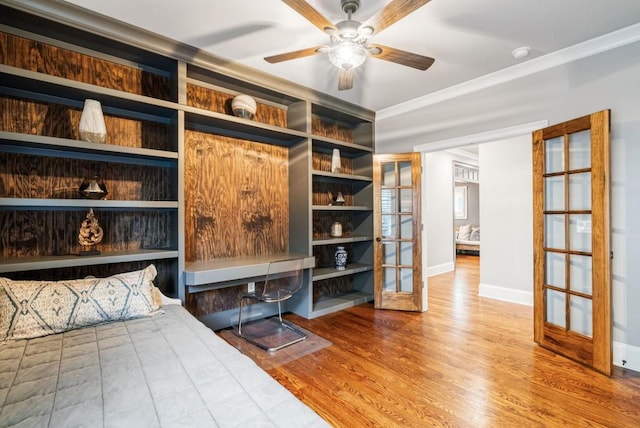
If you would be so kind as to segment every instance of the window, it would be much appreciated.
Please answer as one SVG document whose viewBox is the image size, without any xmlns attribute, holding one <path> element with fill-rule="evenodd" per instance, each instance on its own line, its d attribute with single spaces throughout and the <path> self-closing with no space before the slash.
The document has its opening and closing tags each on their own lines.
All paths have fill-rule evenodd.
<svg viewBox="0 0 640 428">
<path fill-rule="evenodd" d="M 467 186 L 455 186 L 454 201 L 454 211 L 455 219 L 467 219 Z"/>
</svg>

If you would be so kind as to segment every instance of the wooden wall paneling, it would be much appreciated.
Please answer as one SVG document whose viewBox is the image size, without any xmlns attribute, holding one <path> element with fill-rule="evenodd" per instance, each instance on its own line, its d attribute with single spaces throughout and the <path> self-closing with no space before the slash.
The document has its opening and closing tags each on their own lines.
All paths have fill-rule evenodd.
<svg viewBox="0 0 640 428">
<path fill-rule="evenodd" d="M 352 213 L 339 211 L 335 212 L 324 212 L 326 211 L 318 212 L 317 211 L 313 213 L 312 220 L 312 235 L 314 239 L 326 239 L 330 238 L 331 225 L 336 221 L 342 224 L 343 236 L 348 236 L 352 234 L 354 230 L 353 219 Z"/>
<path fill-rule="evenodd" d="M 189 294 L 186 295 L 185 306 L 194 316 L 201 316 L 216 312 L 233 309 L 239 307 L 239 300 L 242 294 L 246 292 L 246 286 L 237 286 Z M 252 304 L 249 300 L 247 303 Z"/>
<path fill-rule="evenodd" d="M 224 114 L 233 115 L 231 106 L 231 102 L 235 95 L 222 92 L 192 84 L 187 84 L 187 104 L 191 106 Z M 285 128 L 287 127 L 287 110 L 263 103 L 257 101 L 257 110 L 253 120 L 255 121 Z"/>
<path fill-rule="evenodd" d="M 334 199 L 337 197 L 338 192 L 341 192 L 345 200 L 344 206 L 354 206 L 354 200 L 353 189 L 351 185 L 342 183 L 333 183 L 317 181 L 314 181 L 312 185 L 312 205 L 329 205 L 330 199 L 330 193 Z"/>
<path fill-rule="evenodd" d="M 0 130 L 4 131 L 28 134 L 73 139 L 79 140 L 78 130 L 82 109 L 58 104 L 5 96 L 0 96 Z M 168 124 L 116 116 L 104 114 L 107 133 L 107 144 L 132 147 L 136 147 L 170 151 L 175 149 L 175 144 L 171 142 Z"/>
<path fill-rule="evenodd" d="M 109 193 L 106 199 L 115 200 L 167 201 L 176 200 L 175 189 L 168 185 L 172 180 L 174 172 L 169 168 L 144 165 L 98 162 L 81 159 L 60 158 L 15 153 L 3 153 L 0 157 L 0 182 L 2 182 L 0 197 L 74 199 L 81 199 L 78 189 L 84 178 L 90 178 L 97 175 L 104 181 Z"/>
<path fill-rule="evenodd" d="M 313 282 L 313 304 L 317 303 L 322 297 L 334 296 L 343 293 L 348 293 L 353 291 L 353 275 L 352 275 Z"/>
<path fill-rule="evenodd" d="M 6 33 L 0 33 L 0 63 L 15 67 L 103 87 L 165 100 L 171 100 L 169 78 L 143 69 L 125 65 L 36 41 Z"/>
<path fill-rule="evenodd" d="M 332 153 L 317 152 L 313 152 L 312 157 L 312 167 L 314 171 L 322 171 L 331 172 Z M 341 166 L 343 174 L 354 174 L 353 163 L 353 159 L 341 155 Z"/>
<path fill-rule="evenodd" d="M 211 134 L 187 130 L 185 136 L 185 235 L 186 257 L 187 262 L 210 260 L 215 258 L 279 253 L 288 251 L 288 214 L 289 210 L 288 195 L 288 153 L 286 148 L 242 140 Z"/>
<path fill-rule="evenodd" d="M 176 281 L 177 267 L 177 261 L 170 259 L 159 259 L 157 260 L 117 263 L 113 264 L 81 266 L 69 268 L 50 269 L 4 273 L 3 272 L 2 276 L 16 280 L 39 280 L 44 279 L 52 281 L 64 280 L 82 278 L 89 276 L 93 276 L 99 278 L 132 271 L 141 270 L 151 264 L 155 265 L 157 272 L 157 276 L 153 283 L 166 295 L 173 297 L 177 296 L 177 285 Z"/>
<path fill-rule="evenodd" d="M 43 256 L 76 254 L 82 249 L 77 240 L 78 231 L 89 210 L 20 211 L 0 210 L 0 257 L 5 258 L 15 258 L 29 256 Z M 93 210 L 104 233 L 103 241 L 95 247 L 102 252 L 145 249 L 175 248 L 172 238 L 173 217 L 171 213 L 163 210 L 145 211 L 128 210 L 124 211 L 100 210 Z"/>
<path fill-rule="evenodd" d="M 351 127 L 333 120 L 324 118 L 314 115 L 312 118 L 312 134 L 347 142 L 354 143 L 353 130 Z"/>
</svg>

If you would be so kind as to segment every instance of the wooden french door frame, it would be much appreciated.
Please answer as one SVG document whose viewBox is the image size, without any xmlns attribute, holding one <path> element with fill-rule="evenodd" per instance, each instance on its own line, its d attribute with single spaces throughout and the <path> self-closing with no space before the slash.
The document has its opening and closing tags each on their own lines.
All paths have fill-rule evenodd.
<svg viewBox="0 0 640 428">
<path fill-rule="evenodd" d="M 533 132 L 534 232 L 534 339 L 539 345 L 589 366 L 609 376 L 612 370 L 612 332 L 610 246 L 610 196 L 609 192 L 610 182 L 610 112 L 606 110 Z M 572 168 L 570 148 L 571 135 L 589 130 L 590 164 Z M 579 175 L 590 177 L 590 208 L 571 209 L 571 180 L 577 181 Z M 574 329 L 573 317 L 578 318 L 578 313 L 572 305 L 574 301 L 590 302 L 591 325 L 586 330 Z M 571 239 L 577 241 L 576 232 L 580 227 L 577 218 L 589 219 L 590 242 L 587 249 L 572 249 Z M 564 237 L 560 234 L 561 245 L 551 245 L 552 216 L 564 229 Z M 583 268 L 580 275 L 574 274 L 574 258 L 590 261 L 591 275 L 583 275 L 589 270 Z M 552 144 L 556 144 L 556 151 L 562 158 L 562 168 L 549 168 Z M 552 207 L 558 203 L 550 201 L 554 179 L 557 191 L 563 195 L 562 208 Z M 581 275 L 590 285 L 584 289 L 572 286 Z M 564 318 L 553 315 L 564 303 Z M 554 262 L 564 270 L 559 276 L 554 273 Z"/>
<path fill-rule="evenodd" d="M 422 225 L 421 220 L 421 152 L 375 155 L 373 168 L 374 192 L 374 304 L 377 309 L 389 309 L 413 311 L 423 311 L 422 251 L 421 246 Z M 407 274 L 411 274 L 411 280 L 407 281 Z"/>
</svg>

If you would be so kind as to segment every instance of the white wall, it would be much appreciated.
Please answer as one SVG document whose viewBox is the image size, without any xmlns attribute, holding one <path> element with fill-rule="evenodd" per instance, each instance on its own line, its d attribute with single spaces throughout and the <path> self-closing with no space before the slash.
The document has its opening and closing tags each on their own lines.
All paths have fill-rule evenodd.
<svg viewBox="0 0 640 428">
<path fill-rule="evenodd" d="M 490 88 L 376 122 L 376 153 L 412 151 L 414 146 L 463 136 L 472 135 L 541 120 L 548 120 L 549 124 L 558 123 L 604 109 L 611 108 L 611 184 L 611 211 L 612 249 L 615 255 L 612 262 L 614 363 L 621 364 L 620 355 L 625 354 L 630 367 L 640 371 L 640 294 L 640 223 L 637 219 L 640 210 L 640 105 L 640 43 L 635 43 Z"/>
<path fill-rule="evenodd" d="M 425 164 L 423 168 L 425 179 L 425 188 L 423 192 L 423 206 L 425 222 L 425 233 L 427 240 L 422 244 L 426 246 L 427 254 L 427 264 L 426 275 L 429 276 L 440 273 L 453 270 L 454 265 L 453 196 L 453 162 L 456 158 L 447 152 L 442 152 L 427 153 L 425 157 Z"/>
<path fill-rule="evenodd" d="M 532 305 L 533 299 L 533 231 L 532 160 L 531 139 L 529 135 L 479 145 L 479 163 L 481 175 L 480 197 L 481 237 L 480 279 L 479 294 L 485 296 Z"/>
</svg>

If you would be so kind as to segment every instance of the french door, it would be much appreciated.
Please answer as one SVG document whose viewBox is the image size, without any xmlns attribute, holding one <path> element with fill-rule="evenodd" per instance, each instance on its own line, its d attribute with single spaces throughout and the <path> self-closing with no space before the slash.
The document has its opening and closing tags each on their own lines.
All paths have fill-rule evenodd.
<svg viewBox="0 0 640 428">
<path fill-rule="evenodd" d="M 538 344 L 609 375 L 612 369 L 611 342 L 612 321 L 611 312 L 609 192 L 609 110 L 604 110 L 590 115 L 535 131 L 533 135 L 534 229 L 534 339 Z"/>
<path fill-rule="evenodd" d="M 376 308 L 415 311 L 423 311 L 423 298 L 421 238 L 420 175 L 421 177 L 420 152 L 406 154 L 374 155 L 374 235 L 375 239 L 374 252 L 374 304 Z"/>
</svg>

